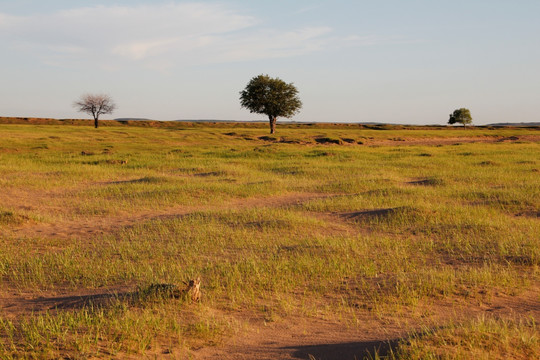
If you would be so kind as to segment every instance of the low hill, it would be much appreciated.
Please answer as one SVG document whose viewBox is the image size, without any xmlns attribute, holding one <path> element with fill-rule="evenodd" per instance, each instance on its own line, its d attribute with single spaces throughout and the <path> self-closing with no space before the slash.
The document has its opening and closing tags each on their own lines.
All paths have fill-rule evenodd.
<svg viewBox="0 0 540 360">
<path fill-rule="evenodd" d="M 521 122 L 519 123 L 496 123 L 485 125 L 488 126 L 493 126 L 502 127 L 506 126 L 517 127 L 535 127 L 540 126 L 540 122 Z"/>
</svg>

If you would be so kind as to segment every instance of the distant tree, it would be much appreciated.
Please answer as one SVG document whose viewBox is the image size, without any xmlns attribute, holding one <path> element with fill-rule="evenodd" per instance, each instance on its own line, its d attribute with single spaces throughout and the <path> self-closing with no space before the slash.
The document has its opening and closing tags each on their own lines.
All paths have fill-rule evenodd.
<svg viewBox="0 0 540 360">
<path fill-rule="evenodd" d="M 78 109 L 79 112 L 84 112 L 93 116 L 95 128 L 98 128 L 98 120 L 100 115 L 105 114 L 110 114 L 115 110 L 116 106 L 111 97 L 107 95 L 101 94 L 91 95 L 93 94 L 87 94 L 82 96 L 79 100 L 74 102 L 74 107 Z"/>
<path fill-rule="evenodd" d="M 278 78 L 272 78 L 267 75 L 258 75 L 250 80 L 245 89 L 240 92 L 240 98 L 241 106 L 247 109 L 252 113 L 264 114 L 268 116 L 269 120 L 271 134 L 275 133 L 275 125 L 278 117 L 282 117 L 289 118 L 296 114 L 302 107 L 302 103 L 298 96 L 298 91 L 292 83 L 289 84 Z"/>
<path fill-rule="evenodd" d="M 465 108 L 459 108 L 461 109 L 456 109 L 450 116 L 448 123 L 449 124 L 454 124 L 456 123 L 463 124 L 464 128 L 467 125 L 472 123 L 472 118 L 470 112 L 470 110 Z"/>
</svg>

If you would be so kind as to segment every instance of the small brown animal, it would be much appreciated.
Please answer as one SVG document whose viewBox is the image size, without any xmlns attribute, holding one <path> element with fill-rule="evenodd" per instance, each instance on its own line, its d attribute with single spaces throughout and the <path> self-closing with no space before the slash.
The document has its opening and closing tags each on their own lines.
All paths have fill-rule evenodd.
<svg viewBox="0 0 540 360">
<path fill-rule="evenodd" d="M 187 286 L 182 290 L 178 285 L 172 284 L 166 284 L 162 283 L 158 284 L 152 284 L 143 292 L 147 295 L 157 296 L 162 297 L 166 297 L 181 298 L 185 300 L 189 299 L 193 302 L 197 302 L 200 301 L 201 295 L 200 287 L 201 283 L 200 278 L 198 278 L 183 283 Z"/>
<path fill-rule="evenodd" d="M 201 295 L 200 288 L 201 283 L 200 278 L 196 278 L 198 279 L 190 280 L 189 282 L 185 283 L 187 286 L 185 290 L 183 290 L 184 293 L 189 296 L 190 295 L 192 301 L 195 302 L 201 301 L 200 300 Z"/>
<path fill-rule="evenodd" d="M 128 163 L 128 160 L 106 160 L 105 162 L 108 164 L 119 164 L 124 165 Z"/>
</svg>

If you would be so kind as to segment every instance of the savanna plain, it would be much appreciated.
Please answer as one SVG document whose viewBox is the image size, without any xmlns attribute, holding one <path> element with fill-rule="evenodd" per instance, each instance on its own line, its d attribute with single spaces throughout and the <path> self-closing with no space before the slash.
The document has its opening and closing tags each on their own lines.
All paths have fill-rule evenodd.
<svg viewBox="0 0 540 360">
<path fill-rule="evenodd" d="M 245 359 L 540 359 L 540 133 L 537 128 L 428 128 L 297 125 L 278 125 L 276 135 L 268 136 L 266 127 L 219 124 L 177 125 L 169 127 L 105 126 L 95 129 L 89 126 L 0 124 L 0 359 L 115 358 Z M 200 277 L 201 301 L 172 296 L 166 288 Z"/>
</svg>

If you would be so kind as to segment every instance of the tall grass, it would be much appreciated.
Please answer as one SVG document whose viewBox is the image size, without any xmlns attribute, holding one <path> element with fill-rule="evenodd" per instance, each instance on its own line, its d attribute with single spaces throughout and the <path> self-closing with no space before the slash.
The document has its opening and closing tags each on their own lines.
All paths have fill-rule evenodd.
<svg viewBox="0 0 540 360">
<path fill-rule="evenodd" d="M 153 354 L 157 351 L 187 351 L 191 348 L 219 343 L 224 335 L 241 331 L 242 326 L 231 311 L 255 313 L 269 322 L 292 316 L 323 316 L 357 326 L 362 315 L 385 319 L 411 316 L 415 309 L 437 301 L 488 302 L 496 294 L 518 295 L 538 285 L 540 256 L 538 214 L 540 210 L 539 145 L 534 142 L 479 143 L 437 146 L 369 146 L 369 141 L 409 138 L 535 135 L 535 130 L 471 130 L 463 133 L 452 130 L 379 130 L 300 128 L 283 129 L 275 140 L 263 138 L 262 129 L 242 128 L 155 129 L 151 128 L 109 127 L 97 130 L 80 127 L 3 125 L 0 143 L 0 292 L 51 296 L 83 290 L 97 292 L 129 286 L 134 290 L 156 283 L 177 283 L 200 276 L 203 282 L 203 304 L 193 305 L 172 299 L 133 303 L 132 297 L 118 296 L 106 304 L 86 303 L 81 307 L 15 315 L 0 309 L 0 358 L 70 356 L 76 353 L 105 357 L 120 354 Z M 404 358 L 439 352 L 438 332 L 429 337 L 419 337 L 399 352 Z M 481 333 L 506 324 L 486 322 L 457 325 L 442 337 Z M 507 328 L 511 338 L 533 339 L 537 327 L 510 322 Z M 317 137 L 341 139 L 342 145 L 316 144 Z M 98 229 L 84 236 L 77 227 Z M 505 353 L 494 342 L 492 354 Z M 52 225 L 64 231 L 46 232 Z"/>
</svg>

